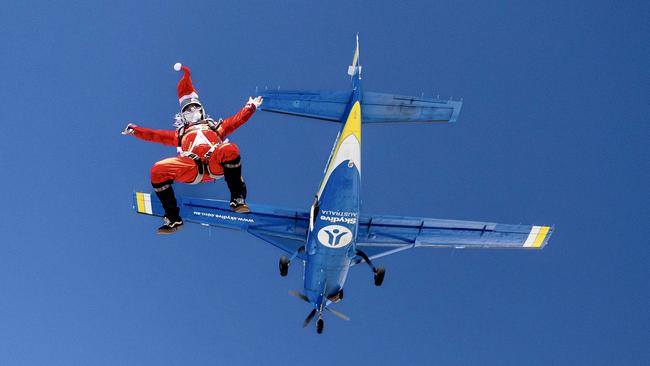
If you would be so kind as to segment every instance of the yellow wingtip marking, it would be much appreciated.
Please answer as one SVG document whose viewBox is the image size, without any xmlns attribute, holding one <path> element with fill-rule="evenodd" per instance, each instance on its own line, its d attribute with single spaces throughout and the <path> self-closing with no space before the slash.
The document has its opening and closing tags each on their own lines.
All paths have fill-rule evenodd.
<svg viewBox="0 0 650 366">
<path fill-rule="evenodd" d="M 136 195 L 137 207 L 137 211 L 140 213 L 145 213 L 146 211 L 144 199 L 144 194 L 140 192 L 137 192 Z"/>
<path fill-rule="evenodd" d="M 542 226 L 544 227 L 541 227 L 539 232 L 532 246 L 532 247 L 537 248 L 541 247 L 541 246 L 549 231 L 550 227 L 546 226 Z"/>
</svg>

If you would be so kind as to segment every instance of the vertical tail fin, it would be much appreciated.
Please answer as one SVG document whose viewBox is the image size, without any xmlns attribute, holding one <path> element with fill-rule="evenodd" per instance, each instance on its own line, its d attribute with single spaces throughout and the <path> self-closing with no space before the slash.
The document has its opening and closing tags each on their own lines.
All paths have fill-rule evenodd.
<svg viewBox="0 0 650 366">
<path fill-rule="evenodd" d="M 356 39 L 356 47 L 352 62 L 352 63 L 348 68 L 348 74 L 352 77 L 357 74 L 361 77 L 361 67 L 359 64 L 359 56 L 360 52 L 359 47 L 359 36 L 357 32 Z"/>
</svg>

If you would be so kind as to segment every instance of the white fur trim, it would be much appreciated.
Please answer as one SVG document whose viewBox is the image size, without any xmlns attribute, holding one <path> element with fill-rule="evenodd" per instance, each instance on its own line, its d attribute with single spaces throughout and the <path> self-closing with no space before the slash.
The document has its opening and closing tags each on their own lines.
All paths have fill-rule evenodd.
<svg viewBox="0 0 650 366">
<path fill-rule="evenodd" d="M 187 99 L 192 98 L 197 98 L 198 100 L 198 94 L 196 92 L 192 92 L 192 93 L 185 95 L 180 98 L 179 99 L 179 103 Z"/>
</svg>

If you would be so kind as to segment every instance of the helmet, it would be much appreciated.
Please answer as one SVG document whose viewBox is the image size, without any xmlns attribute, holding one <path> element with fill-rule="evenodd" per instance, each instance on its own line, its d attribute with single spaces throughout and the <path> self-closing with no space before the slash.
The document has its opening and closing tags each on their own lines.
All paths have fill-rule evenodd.
<svg viewBox="0 0 650 366">
<path fill-rule="evenodd" d="M 183 100 L 180 102 L 180 106 L 181 112 L 184 112 L 186 108 L 190 106 L 191 105 L 197 105 L 202 108 L 203 108 L 202 103 L 198 100 L 200 99 L 192 97 Z"/>
</svg>

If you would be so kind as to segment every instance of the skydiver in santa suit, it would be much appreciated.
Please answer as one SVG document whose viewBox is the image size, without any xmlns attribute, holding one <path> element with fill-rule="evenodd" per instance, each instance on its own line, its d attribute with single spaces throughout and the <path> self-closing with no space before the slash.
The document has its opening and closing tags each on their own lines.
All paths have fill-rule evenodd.
<svg viewBox="0 0 650 366">
<path fill-rule="evenodd" d="M 241 214 L 251 212 L 246 203 L 247 189 L 241 174 L 241 160 L 238 147 L 225 138 L 248 120 L 262 103 L 262 97 L 250 98 L 243 108 L 233 116 L 216 121 L 210 118 L 206 113 L 191 80 L 189 68 L 178 63 L 173 66 L 176 71 L 183 71 L 183 75 L 178 84 L 177 89 L 181 112 L 175 116 L 175 130 L 156 130 L 140 127 L 134 124 L 128 124 L 122 134 L 126 135 L 131 134 L 141 139 L 177 147 L 178 156 L 157 161 L 151 169 L 151 184 L 165 211 L 164 223 L 158 230 L 159 235 L 172 233 L 182 227 L 183 223 L 172 186 L 174 181 L 192 184 L 210 181 L 223 177 L 230 191 L 230 209 Z"/>
</svg>

